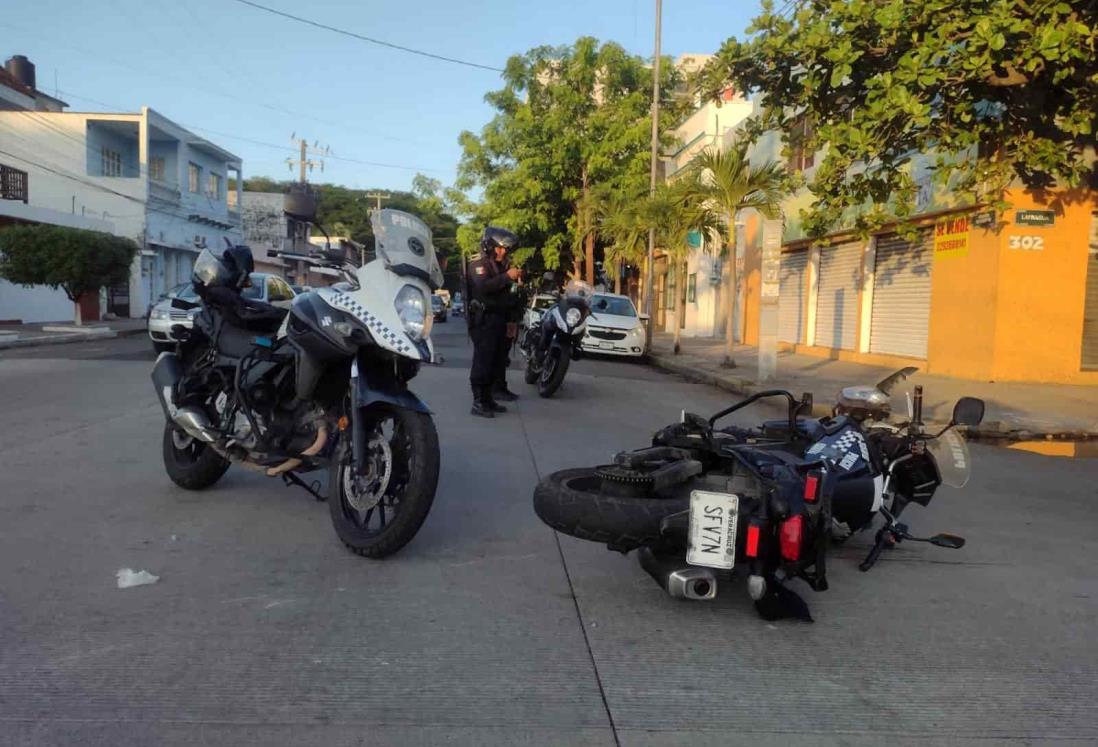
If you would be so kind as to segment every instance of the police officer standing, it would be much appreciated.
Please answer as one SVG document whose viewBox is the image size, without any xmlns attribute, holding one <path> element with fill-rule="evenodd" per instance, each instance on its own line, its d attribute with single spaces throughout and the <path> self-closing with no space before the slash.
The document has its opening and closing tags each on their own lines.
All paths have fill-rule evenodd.
<svg viewBox="0 0 1098 747">
<path fill-rule="evenodd" d="M 472 415 L 491 418 L 496 413 L 505 412 L 506 408 L 496 402 L 493 396 L 493 388 L 506 368 L 508 355 L 507 326 L 513 312 L 514 298 L 510 288 L 521 276 L 521 270 L 508 267 L 507 253 L 517 245 L 516 235 L 505 229 L 490 226 L 485 229 L 481 242 L 481 255 L 468 264 L 466 281 L 470 300 L 468 304 L 467 317 L 474 350 L 470 379 L 473 395 Z"/>
</svg>

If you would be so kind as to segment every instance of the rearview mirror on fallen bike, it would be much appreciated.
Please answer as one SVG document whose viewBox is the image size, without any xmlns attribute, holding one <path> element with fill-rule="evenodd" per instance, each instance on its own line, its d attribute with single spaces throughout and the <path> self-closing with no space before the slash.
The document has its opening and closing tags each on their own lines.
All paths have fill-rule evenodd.
<svg viewBox="0 0 1098 747">
<path fill-rule="evenodd" d="M 952 549 L 961 549 L 965 544 L 965 539 L 957 535 L 947 534 L 943 533 L 930 537 L 928 541 L 935 546 Z"/>
<path fill-rule="evenodd" d="M 297 187 L 284 195 L 283 212 L 288 216 L 296 220 L 304 222 L 314 222 L 317 214 L 317 199 L 315 194 L 303 188 Z"/>
<path fill-rule="evenodd" d="M 952 423 L 958 425 L 974 426 L 978 425 L 982 422 L 985 412 L 985 404 L 983 400 L 971 397 L 961 397 L 955 405 L 952 418 Z"/>
</svg>

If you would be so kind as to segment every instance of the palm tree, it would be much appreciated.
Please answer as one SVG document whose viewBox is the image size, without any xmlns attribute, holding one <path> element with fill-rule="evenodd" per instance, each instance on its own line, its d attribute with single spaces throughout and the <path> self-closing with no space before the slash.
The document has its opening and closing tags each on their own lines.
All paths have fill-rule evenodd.
<svg viewBox="0 0 1098 747">
<path fill-rule="evenodd" d="M 626 263 L 637 264 L 646 256 L 647 228 L 644 219 L 641 202 L 621 195 L 613 195 L 606 204 L 601 226 L 603 238 L 609 242 L 604 248 L 604 258 L 606 265 L 614 268 L 615 281 L 614 292 L 620 293 L 623 267 Z"/>
<path fill-rule="evenodd" d="M 661 185 L 653 196 L 648 199 L 644 209 L 647 226 L 655 229 L 658 244 L 664 248 L 678 275 L 685 281 L 689 251 L 689 235 L 694 232 L 711 237 L 719 234 L 720 218 L 698 184 L 696 173 L 669 184 Z M 680 350 L 682 320 L 685 313 L 685 294 L 676 288 L 676 321 L 674 327 L 674 353 L 678 354 Z"/>
<path fill-rule="evenodd" d="M 584 256 L 585 274 L 588 283 L 593 285 L 595 281 L 594 274 L 594 251 L 595 241 L 600 232 L 601 223 L 606 214 L 609 199 L 607 189 L 601 185 L 593 187 L 587 185 L 585 180 L 583 191 L 575 204 L 575 211 L 573 219 L 574 232 L 572 248 L 573 252 L 573 274 L 578 277 L 580 257 Z"/>
<path fill-rule="evenodd" d="M 728 233 L 727 289 L 729 300 L 726 330 L 726 352 L 723 366 L 733 367 L 735 312 L 737 293 L 736 243 L 735 230 L 738 211 L 754 208 L 768 218 L 776 218 L 780 213 L 780 203 L 785 191 L 785 173 L 782 166 L 770 161 L 758 167 L 752 167 L 747 156 L 747 143 L 737 143 L 724 153 L 716 148 L 707 148 L 693 161 L 697 177 L 690 182 L 697 188 L 699 196 L 727 215 Z"/>
</svg>

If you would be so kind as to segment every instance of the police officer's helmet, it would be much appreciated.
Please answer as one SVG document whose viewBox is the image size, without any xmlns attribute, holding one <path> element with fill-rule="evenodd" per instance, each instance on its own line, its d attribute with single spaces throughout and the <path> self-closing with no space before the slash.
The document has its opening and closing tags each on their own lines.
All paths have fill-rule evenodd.
<svg viewBox="0 0 1098 747">
<path fill-rule="evenodd" d="M 518 237 L 512 232 L 506 229 L 492 226 L 488 226 L 484 231 L 481 241 L 481 248 L 484 253 L 490 257 L 493 256 L 492 250 L 498 246 L 505 248 L 507 251 L 511 251 L 518 243 Z"/>
</svg>

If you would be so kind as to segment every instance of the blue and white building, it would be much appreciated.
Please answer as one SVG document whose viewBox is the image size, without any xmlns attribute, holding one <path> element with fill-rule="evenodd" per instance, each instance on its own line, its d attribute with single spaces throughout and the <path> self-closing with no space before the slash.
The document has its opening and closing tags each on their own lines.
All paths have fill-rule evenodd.
<svg viewBox="0 0 1098 747">
<path fill-rule="evenodd" d="M 221 248 L 226 240 L 241 242 L 240 192 L 242 188 L 241 158 L 145 106 L 138 113 L 108 113 L 41 111 L 0 111 L 0 166 L 23 172 L 22 200 L 0 200 L 0 223 L 30 222 L 91 227 L 133 239 L 141 248 L 127 285 L 105 290 L 100 309 L 135 318 L 142 317 L 164 291 L 189 279 L 195 259 L 204 247 Z M 43 313 L 38 308 L 21 315 L 6 307 L 0 294 L 0 318 L 22 318 L 25 322 L 57 320 L 28 318 Z M 228 196 L 229 189 L 236 191 L 231 208 Z"/>
</svg>

